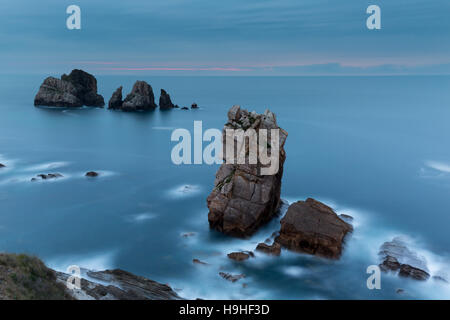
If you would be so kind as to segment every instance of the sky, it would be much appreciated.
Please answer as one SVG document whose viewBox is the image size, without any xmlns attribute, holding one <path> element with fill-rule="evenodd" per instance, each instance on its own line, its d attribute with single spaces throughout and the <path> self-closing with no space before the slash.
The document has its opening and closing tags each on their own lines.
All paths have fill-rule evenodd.
<svg viewBox="0 0 450 320">
<path fill-rule="evenodd" d="M 28 0 L 2 0 L 0 8 L 0 74 L 29 74 L 64 73 L 73 68 L 82 68 L 96 74 L 208 75 L 291 75 L 416 74 L 450 74 L 450 0 L 225 0 Z M 81 9 L 81 30 L 69 30 L 66 26 L 66 7 L 77 4 Z M 378 5 L 381 9 L 381 30 L 369 30 L 366 26 L 368 5 Z"/>
</svg>

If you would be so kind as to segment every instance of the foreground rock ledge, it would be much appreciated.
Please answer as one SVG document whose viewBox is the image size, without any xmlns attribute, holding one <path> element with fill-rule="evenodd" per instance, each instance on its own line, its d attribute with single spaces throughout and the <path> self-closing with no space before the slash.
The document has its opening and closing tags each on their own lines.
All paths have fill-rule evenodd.
<svg viewBox="0 0 450 320">
<path fill-rule="evenodd" d="M 352 232 L 353 227 L 339 218 L 337 214 L 329 207 L 322 203 L 313 199 L 309 198 L 305 201 L 299 201 L 289 206 L 288 211 L 281 221 L 280 235 L 275 238 L 275 242 L 290 250 L 316 255 L 332 259 L 337 259 L 341 256 L 344 239 L 348 232 Z"/>
<path fill-rule="evenodd" d="M 225 129 L 241 129 L 245 132 L 250 129 L 254 129 L 258 133 L 260 129 L 279 129 L 279 163 L 278 172 L 273 175 L 260 175 L 262 166 L 258 160 L 258 164 L 229 164 L 223 163 L 217 172 L 213 190 L 206 200 L 209 210 L 208 218 L 210 227 L 226 234 L 238 237 L 247 237 L 254 233 L 257 229 L 275 216 L 281 203 L 280 199 L 281 183 L 285 158 L 284 144 L 288 134 L 277 125 L 276 118 L 274 114 L 268 110 L 263 114 L 259 114 L 242 109 L 238 106 L 233 106 L 228 113 L 228 121 L 223 128 L 222 139 L 226 138 Z M 267 147 L 271 153 L 269 143 Z M 246 154 L 248 155 L 248 148 Z"/>
<path fill-rule="evenodd" d="M 49 77 L 45 79 L 35 97 L 34 102 L 34 106 L 74 107 L 88 106 L 91 107 L 103 107 L 105 103 L 103 97 L 97 93 L 97 81 L 94 76 L 82 70 L 75 69 L 68 75 L 64 74 L 60 79 Z"/>
</svg>

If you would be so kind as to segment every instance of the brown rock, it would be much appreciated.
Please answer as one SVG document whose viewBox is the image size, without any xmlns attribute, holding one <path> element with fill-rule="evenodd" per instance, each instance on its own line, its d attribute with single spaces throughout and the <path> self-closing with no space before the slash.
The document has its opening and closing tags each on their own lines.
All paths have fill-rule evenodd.
<svg viewBox="0 0 450 320">
<path fill-rule="evenodd" d="M 191 261 L 195 264 L 206 265 L 208 265 L 208 263 L 201 261 L 198 259 L 194 259 Z"/>
<path fill-rule="evenodd" d="M 303 252 L 337 260 L 341 256 L 343 242 L 347 233 L 353 230 L 352 226 L 341 220 L 331 208 L 322 203 L 310 198 L 305 201 L 298 201 L 290 206 L 285 216 L 281 221 L 281 226 L 280 235 L 274 240 L 284 247 L 294 251 Z"/>
<path fill-rule="evenodd" d="M 237 261 L 243 261 L 249 259 L 249 258 L 254 256 L 252 252 L 232 252 L 227 255 L 229 259 L 231 259 Z"/>
<path fill-rule="evenodd" d="M 224 162 L 217 172 L 213 190 L 207 199 L 209 211 L 208 218 L 210 227 L 226 234 L 239 237 L 247 237 L 254 233 L 259 227 L 273 218 L 277 213 L 280 206 L 280 199 L 281 181 L 285 157 L 284 144 L 288 134 L 276 124 L 275 115 L 267 110 L 264 114 L 260 115 L 254 112 L 250 113 L 246 110 L 241 110 L 239 106 L 233 106 L 228 113 L 228 121 L 224 128 L 222 136 L 224 143 L 227 139 L 226 129 L 241 129 L 247 133 L 251 133 L 248 129 L 253 129 L 257 133 L 262 129 L 279 129 L 279 160 L 276 173 L 271 175 L 263 175 L 262 170 L 268 167 L 261 164 L 259 157 L 256 164 L 249 164 L 248 157 L 249 153 L 248 144 L 246 142 L 245 151 L 247 159 L 244 164 L 237 164 L 237 151 L 234 155 L 234 164 Z M 264 147 L 268 149 L 269 153 L 273 150 L 268 142 Z M 226 156 L 225 148 L 224 153 L 224 160 Z M 269 136 L 268 141 L 272 141 Z"/>
<path fill-rule="evenodd" d="M 280 256 L 281 252 L 281 245 L 275 242 L 271 245 L 269 245 L 265 243 L 259 243 L 256 248 L 256 250 L 270 255 Z"/>
</svg>

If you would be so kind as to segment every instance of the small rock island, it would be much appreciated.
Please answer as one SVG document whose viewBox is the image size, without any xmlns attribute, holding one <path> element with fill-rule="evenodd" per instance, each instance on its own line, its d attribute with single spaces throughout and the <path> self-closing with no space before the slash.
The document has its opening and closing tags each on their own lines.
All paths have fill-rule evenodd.
<svg viewBox="0 0 450 320">
<path fill-rule="evenodd" d="M 74 69 L 69 75 L 63 74 L 60 79 L 53 77 L 46 78 L 42 84 L 34 100 L 34 106 L 67 107 L 79 107 L 83 106 L 94 107 L 102 107 L 105 105 L 104 98 L 97 93 L 97 81 L 94 76 L 82 70 Z"/>
</svg>

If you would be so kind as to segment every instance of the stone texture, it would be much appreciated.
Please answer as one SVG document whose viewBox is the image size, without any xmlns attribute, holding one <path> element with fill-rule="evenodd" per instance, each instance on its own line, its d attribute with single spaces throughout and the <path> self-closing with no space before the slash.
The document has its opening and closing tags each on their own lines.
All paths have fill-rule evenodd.
<svg viewBox="0 0 450 320">
<path fill-rule="evenodd" d="M 336 213 L 329 207 L 322 203 L 310 198 L 305 201 L 299 201 L 289 206 L 288 211 L 281 221 L 280 235 L 276 237 L 275 241 L 290 250 L 311 254 L 333 259 L 337 259 L 341 256 L 343 243 L 346 234 L 353 230 L 352 226 L 340 219 Z"/>
<path fill-rule="evenodd" d="M 75 69 L 68 75 L 65 74 L 59 79 L 52 77 L 46 78 L 42 84 L 34 100 L 34 105 L 37 106 L 73 107 L 89 106 L 94 107 L 104 107 L 104 100 L 102 96 L 97 93 L 97 81 L 94 76 L 81 70 Z"/>
<path fill-rule="evenodd" d="M 123 102 L 121 110 L 126 111 L 145 111 L 154 109 L 157 107 L 154 101 L 154 96 L 152 88 L 149 84 L 144 81 L 136 81 L 132 89 L 131 93 L 129 93 Z"/>
<path fill-rule="evenodd" d="M 120 109 L 122 108 L 123 100 L 122 92 L 123 88 L 121 85 L 112 95 L 108 103 L 108 109 Z"/>
<path fill-rule="evenodd" d="M 249 259 L 249 258 L 254 256 L 255 255 L 251 252 L 234 252 L 227 254 L 228 258 L 237 261 L 243 261 Z"/>
<path fill-rule="evenodd" d="M 279 152 L 278 157 L 279 161 L 276 174 L 270 175 L 261 175 L 261 169 L 266 167 L 258 160 L 256 164 L 249 164 L 249 160 L 242 164 L 236 164 L 237 152 L 235 152 L 234 164 L 224 162 L 217 172 L 213 190 L 207 199 L 209 211 L 208 218 L 210 227 L 226 234 L 239 237 L 247 237 L 254 233 L 259 227 L 267 222 L 277 214 L 280 204 L 281 179 L 283 174 L 283 167 L 285 158 L 284 144 L 288 134 L 277 125 L 275 115 L 268 110 L 264 114 L 250 113 L 246 110 L 242 110 L 239 106 L 233 106 L 228 113 L 228 120 L 223 129 L 222 140 L 226 141 L 226 129 L 241 129 L 248 134 L 252 128 L 258 134 L 260 129 L 279 129 Z M 245 152 L 247 158 L 249 153 L 247 142 Z M 268 143 L 266 149 L 272 152 L 271 147 Z M 224 157 L 227 154 L 224 149 Z"/>
<path fill-rule="evenodd" d="M 171 100 L 170 95 L 163 89 L 161 89 L 161 92 L 159 102 L 160 109 L 171 109 L 175 107 Z"/>
<path fill-rule="evenodd" d="M 380 269 L 385 272 L 391 271 L 398 272 L 398 276 L 407 277 L 417 280 L 427 280 L 430 276 L 425 258 L 420 256 L 415 252 L 409 249 L 406 242 L 399 237 L 395 237 L 391 242 L 386 242 L 381 246 L 379 254 L 382 261 L 380 265 Z"/>
<path fill-rule="evenodd" d="M 87 276 L 91 280 L 81 279 L 81 289 L 68 289 L 68 291 L 75 299 L 84 300 L 177 300 L 181 299 L 168 285 L 162 284 L 140 276 L 135 275 L 119 269 L 109 270 L 96 272 L 87 270 Z M 58 272 L 57 277 L 59 281 L 65 283 L 70 275 L 64 273 Z"/>
<path fill-rule="evenodd" d="M 49 77 L 44 80 L 34 100 L 34 106 L 43 106 L 66 107 L 81 107 L 83 104 L 82 100 L 78 98 L 76 89 L 70 82 L 64 81 L 53 77 Z"/>
<path fill-rule="evenodd" d="M 281 252 L 281 245 L 275 242 L 271 245 L 269 245 L 265 243 L 259 243 L 256 248 L 256 251 L 262 252 L 269 255 L 280 256 Z"/>
</svg>

